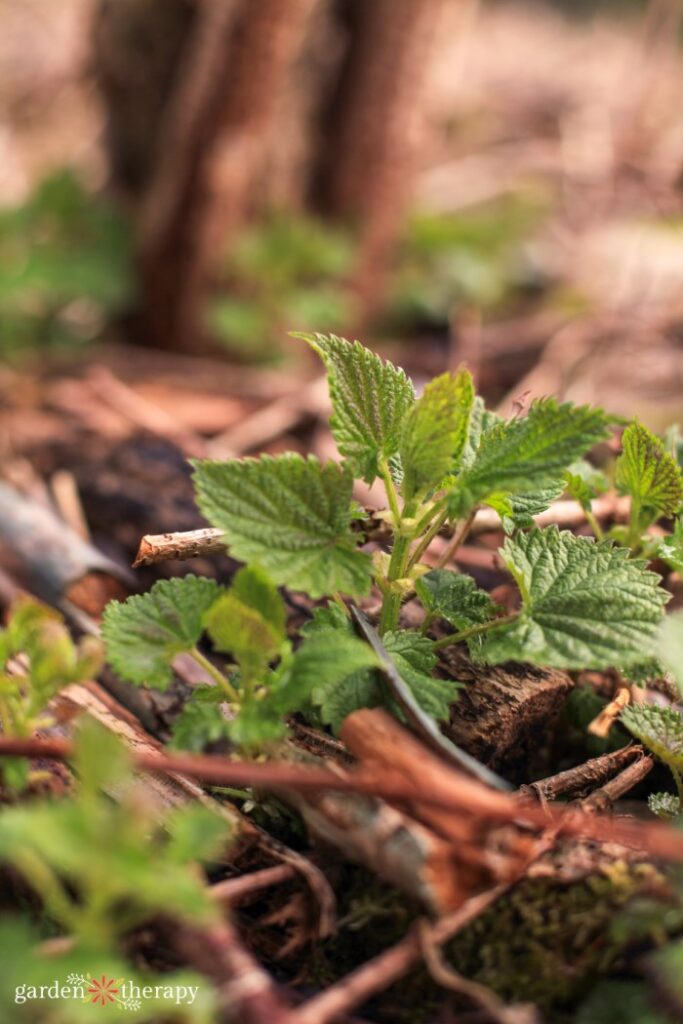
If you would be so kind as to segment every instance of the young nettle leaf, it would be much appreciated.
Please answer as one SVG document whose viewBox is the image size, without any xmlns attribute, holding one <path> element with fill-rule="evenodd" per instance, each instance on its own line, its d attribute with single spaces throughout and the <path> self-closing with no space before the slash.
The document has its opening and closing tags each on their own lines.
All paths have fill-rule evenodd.
<svg viewBox="0 0 683 1024">
<path fill-rule="evenodd" d="M 461 474 L 449 498 L 449 514 L 454 518 L 461 518 L 479 503 L 487 500 L 489 496 L 504 493 L 521 494 L 556 486 L 557 479 L 567 467 L 599 441 L 608 438 L 608 418 L 602 410 L 585 406 L 575 406 L 570 403 L 559 404 L 555 399 L 544 399 L 533 402 L 526 416 L 495 424 L 482 433 L 480 444 L 473 461 Z"/>
<path fill-rule="evenodd" d="M 303 629 L 305 640 L 297 652 L 299 662 L 297 676 L 311 682 L 308 692 L 312 701 L 320 710 L 322 721 L 338 731 L 345 717 L 353 711 L 363 707 L 376 707 L 383 701 L 378 677 L 372 670 L 378 665 L 378 660 L 371 648 L 358 637 L 351 620 L 338 605 L 332 604 L 315 610 L 312 620 Z M 320 662 L 329 659 L 338 663 L 330 675 L 320 669 Z"/>
<path fill-rule="evenodd" d="M 467 441 L 474 398 L 474 387 L 471 375 L 462 369 L 454 376 L 446 373 L 427 384 L 422 395 L 407 413 L 400 451 L 404 476 L 402 486 L 404 497 L 410 499 L 438 486 L 448 474 L 454 472 L 461 458 Z"/>
<path fill-rule="evenodd" d="M 664 821 L 671 821 L 681 813 L 681 801 L 675 794 L 663 792 L 648 795 L 648 806 L 651 812 Z"/>
<path fill-rule="evenodd" d="M 532 492 L 521 494 L 511 494 L 491 495 L 486 499 L 486 503 L 500 514 L 505 534 L 511 534 L 517 529 L 529 528 L 534 525 L 534 517 L 547 510 L 563 493 L 565 488 L 563 480 L 558 480 L 548 487 Z"/>
<path fill-rule="evenodd" d="M 194 688 L 191 699 L 186 701 L 179 715 L 173 723 L 171 745 L 172 749 L 201 753 L 208 744 L 216 743 L 229 737 L 229 722 L 218 705 L 225 701 L 225 694 L 218 686 L 207 686 Z"/>
<path fill-rule="evenodd" d="M 622 713 L 620 719 L 630 732 L 676 773 L 683 771 L 683 717 L 680 712 L 670 707 L 663 707 L 648 703 L 640 702 L 628 705 Z"/>
<path fill-rule="evenodd" d="M 459 630 L 487 621 L 493 617 L 498 609 L 487 592 L 478 588 L 472 578 L 449 570 L 435 568 L 415 582 L 416 594 L 429 616 L 443 618 Z"/>
<path fill-rule="evenodd" d="M 181 578 L 158 581 L 147 594 L 132 596 L 122 603 L 111 601 L 105 610 L 102 627 L 108 662 L 122 679 L 164 690 L 172 680 L 171 661 L 177 654 L 190 651 L 198 642 L 204 629 L 204 616 L 221 592 L 214 580 L 190 575 Z"/>
<path fill-rule="evenodd" d="M 322 465 L 313 455 L 305 459 L 293 452 L 276 457 L 265 456 L 225 462 L 195 461 L 194 482 L 199 508 L 209 522 L 224 532 L 226 541 L 234 557 L 261 565 L 275 582 L 306 593 L 315 598 L 339 591 L 354 595 L 368 593 L 372 564 L 368 555 L 356 549 L 357 537 L 351 532 L 353 480 L 348 469 L 331 462 Z"/>
<path fill-rule="evenodd" d="M 207 631 L 216 649 L 221 652 L 232 654 L 248 677 L 257 676 L 265 670 L 271 660 L 280 653 L 286 637 L 284 603 L 276 588 L 262 570 L 254 567 L 243 567 L 236 575 L 230 590 L 219 597 L 206 613 L 204 620 Z"/>
<path fill-rule="evenodd" d="M 297 334 L 320 354 L 327 370 L 333 413 L 330 424 L 339 452 L 347 458 L 354 474 L 370 483 L 380 474 L 379 463 L 381 459 L 389 461 L 398 453 L 404 419 L 414 400 L 414 388 L 404 371 L 376 355 L 356 341 L 352 343 L 333 335 Z"/>
<path fill-rule="evenodd" d="M 591 503 L 593 499 L 608 490 L 609 482 L 605 474 L 585 460 L 581 459 L 574 463 L 565 471 L 564 480 L 566 491 L 569 497 L 579 502 L 585 511 L 591 511 Z"/>
<path fill-rule="evenodd" d="M 405 630 L 384 633 L 382 641 L 387 652 L 404 681 L 408 685 L 421 708 L 437 720 L 448 721 L 450 713 L 450 705 L 456 698 L 460 684 L 448 679 L 441 679 L 432 674 L 437 662 L 433 641 L 427 637 Z"/>
<path fill-rule="evenodd" d="M 627 427 L 622 438 L 622 453 L 616 462 L 616 483 L 620 491 L 632 497 L 632 520 L 637 520 L 640 527 L 644 528 L 660 516 L 674 516 L 679 510 L 683 501 L 683 475 L 676 461 L 666 450 L 662 441 L 640 423 L 636 422 Z"/>
<path fill-rule="evenodd" d="M 673 533 L 669 535 L 661 540 L 656 550 L 657 555 L 673 570 L 679 573 L 683 573 L 683 517 L 679 516 L 675 521 Z"/>
<path fill-rule="evenodd" d="M 658 652 L 662 662 L 677 682 L 681 694 L 683 694 L 683 611 L 678 611 L 667 616 L 661 625 Z"/>
<path fill-rule="evenodd" d="M 515 660 L 562 668 L 601 669 L 639 664 L 654 651 L 657 630 L 669 595 L 659 586 L 660 578 L 646 568 L 646 562 L 631 559 L 628 549 L 615 547 L 611 542 L 597 542 L 551 527 L 542 531 L 537 528 L 508 539 L 501 550 L 504 561 L 518 584 L 522 598 L 522 608 L 518 617 L 493 629 L 486 639 L 482 654 L 484 660 L 494 663 Z"/>
<path fill-rule="evenodd" d="M 322 720 L 338 732 L 344 719 L 356 709 L 391 705 L 377 668 L 380 664 L 369 646 L 358 639 L 351 621 L 336 606 L 316 611 L 313 622 L 307 627 L 308 645 L 317 640 L 320 652 L 333 652 L 336 644 L 351 640 L 365 648 L 366 665 L 343 658 L 338 659 L 338 668 L 317 674 L 312 691 L 312 701 L 319 708 Z M 431 673 L 437 662 L 433 642 L 428 638 L 403 630 L 384 633 L 382 641 L 395 666 L 423 709 L 437 718 L 448 719 L 449 705 L 455 698 L 458 686 L 451 681 L 435 678 Z"/>
</svg>

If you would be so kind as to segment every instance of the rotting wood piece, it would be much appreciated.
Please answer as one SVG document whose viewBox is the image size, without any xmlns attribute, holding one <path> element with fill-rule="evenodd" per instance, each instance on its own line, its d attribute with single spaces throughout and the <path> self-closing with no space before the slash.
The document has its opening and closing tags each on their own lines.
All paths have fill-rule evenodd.
<svg viewBox="0 0 683 1024">
<path fill-rule="evenodd" d="M 575 685 L 569 675 L 559 670 L 542 668 L 526 664 L 510 663 L 498 666 L 474 665 L 462 648 L 450 648 L 442 653 L 441 666 L 450 677 L 466 684 L 451 707 L 451 720 L 444 728 L 445 734 L 475 758 L 513 782 L 523 782 L 543 768 L 544 742 L 548 742 L 566 699 Z"/>
</svg>

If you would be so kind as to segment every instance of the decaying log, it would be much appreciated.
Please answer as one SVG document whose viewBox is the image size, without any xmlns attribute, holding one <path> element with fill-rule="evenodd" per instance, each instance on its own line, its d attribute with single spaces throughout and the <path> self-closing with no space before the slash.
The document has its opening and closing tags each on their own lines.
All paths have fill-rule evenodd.
<svg viewBox="0 0 683 1024">
<path fill-rule="evenodd" d="M 451 708 L 451 719 L 444 731 L 456 743 L 477 759 L 515 783 L 525 781 L 536 767 L 542 769 L 543 742 L 548 741 L 566 699 L 574 686 L 572 679 L 562 671 L 514 663 L 498 666 L 474 665 L 462 649 L 450 648 L 442 655 L 442 664 L 453 679 L 466 683 Z"/>
</svg>

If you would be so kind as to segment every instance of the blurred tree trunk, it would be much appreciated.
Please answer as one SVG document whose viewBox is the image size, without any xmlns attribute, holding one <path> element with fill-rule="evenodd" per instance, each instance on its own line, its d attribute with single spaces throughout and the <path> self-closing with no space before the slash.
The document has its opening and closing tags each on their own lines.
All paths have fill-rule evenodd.
<svg viewBox="0 0 683 1024">
<path fill-rule="evenodd" d="M 177 350 L 195 348 L 203 339 L 202 314 L 212 264 L 248 215 L 257 195 L 260 201 L 297 192 L 293 178 L 305 180 L 300 193 L 323 215 L 357 224 L 360 235 L 360 256 L 354 281 L 363 320 L 375 310 L 381 298 L 388 262 L 413 185 L 420 98 L 438 16 L 446 0 L 100 0 L 95 36 L 96 67 L 108 121 L 107 137 L 113 183 L 131 200 L 135 222 L 139 302 L 134 321 L 135 336 L 142 343 Z M 270 162 L 282 186 L 258 191 Z M 272 131 L 274 119 L 290 110 L 278 134 Z M 295 131 L 291 115 L 297 120 L 299 140 L 292 146 Z M 302 86 L 316 95 L 301 97 Z"/>
<path fill-rule="evenodd" d="M 212 259 L 246 215 L 256 173 L 263 156 L 273 111 L 313 0 L 203 0 L 197 6 L 191 32 L 179 54 L 175 53 L 174 81 L 149 141 L 153 152 L 152 164 L 137 198 L 136 230 L 139 300 L 135 331 L 143 343 L 175 350 L 194 348 L 201 343 L 203 298 Z M 165 34 L 167 12 L 180 0 L 138 0 L 149 9 L 156 8 L 158 34 Z M 109 43 L 101 38 L 100 45 L 106 49 Z M 135 0 L 125 0 L 134 9 Z"/>
<path fill-rule="evenodd" d="M 355 282 L 364 316 L 372 315 L 381 296 L 387 265 L 413 185 L 422 89 L 444 0 L 337 0 L 337 11 L 349 35 L 347 53 L 329 110 L 324 113 L 324 145 L 312 185 L 313 203 L 327 216 L 355 221 L 360 231 L 361 251 Z"/>
</svg>

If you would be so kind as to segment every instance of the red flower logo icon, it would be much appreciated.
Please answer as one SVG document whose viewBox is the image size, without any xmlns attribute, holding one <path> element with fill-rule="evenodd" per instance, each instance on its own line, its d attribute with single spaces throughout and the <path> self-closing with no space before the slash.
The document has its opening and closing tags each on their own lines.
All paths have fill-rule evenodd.
<svg viewBox="0 0 683 1024">
<path fill-rule="evenodd" d="M 112 978 L 108 978 L 103 974 L 100 980 L 95 979 L 91 979 L 89 987 L 87 991 L 89 995 L 93 996 L 91 1002 L 103 1006 L 107 1004 L 116 1002 L 116 996 L 119 991 L 116 981 Z"/>
</svg>

